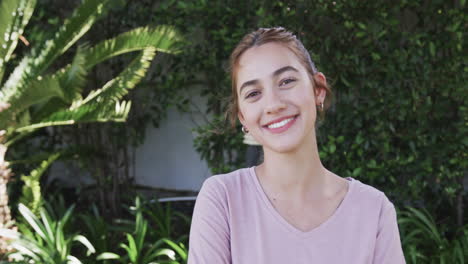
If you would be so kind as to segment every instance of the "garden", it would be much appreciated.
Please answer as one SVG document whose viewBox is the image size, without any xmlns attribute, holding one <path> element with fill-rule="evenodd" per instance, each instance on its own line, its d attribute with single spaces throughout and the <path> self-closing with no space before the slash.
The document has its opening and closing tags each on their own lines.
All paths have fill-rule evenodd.
<svg viewBox="0 0 468 264">
<path fill-rule="evenodd" d="M 466 46 L 468 16 L 465 0 L 369 1 L 294 0 L 288 1 L 126 0 L 0 0 L 0 161 L 0 263 L 142 263 L 187 263 L 188 240 L 193 202 L 162 202 L 160 192 L 137 184 L 132 170 L 136 148 L 144 144 L 148 127 L 158 128 L 167 117 L 170 108 L 184 114 L 199 110 L 192 102 L 195 93 L 205 99 L 207 121 L 194 129 L 193 147 L 214 175 L 247 166 L 245 154 L 249 147 L 244 143 L 239 123 L 236 129 L 230 129 L 224 114 L 231 87 L 227 66 L 230 52 L 244 34 L 259 27 L 282 26 L 296 33 L 310 52 L 320 71 L 328 76 L 334 95 L 333 104 L 317 131 L 320 157 L 325 166 L 338 175 L 355 178 L 384 191 L 397 209 L 401 240 L 407 263 L 466 263 L 468 256 L 468 228 L 466 211 L 468 184 L 467 90 L 468 72 Z M 50 179 L 50 167 L 57 162 L 77 166 L 93 179 L 89 185 L 77 188 L 72 185 L 76 175 L 68 175 L 65 182 Z"/>
</svg>

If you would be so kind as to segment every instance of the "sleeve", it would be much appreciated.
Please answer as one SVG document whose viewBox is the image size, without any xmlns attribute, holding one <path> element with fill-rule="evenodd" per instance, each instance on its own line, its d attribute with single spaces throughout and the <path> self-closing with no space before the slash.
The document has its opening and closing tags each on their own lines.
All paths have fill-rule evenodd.
<svg viewBox="0 0 468 264">
<path fill-rule="evenodd" d="M 188 264 L 206 264 L 210 263 L 223 264 L 231 264 L 230 239 L 230 231 L 228 217 L 229 213 L 227 204 L 226 193 L 223 185 L 221 184 L 212 176 L 205 181 L 198 195 L 196 200 L 192 217 L 189 240 L 189 245 Z"/>
<path fill-rule="evenodd" d="M 374 264 L 406 264 L 401 244 L 399 231 L 397 221 L 396 211 L 394 206 L 388 199 L 384 194 L 383 203 L 380 214 L 376 243 L 374 254 Z"/>
</svg>

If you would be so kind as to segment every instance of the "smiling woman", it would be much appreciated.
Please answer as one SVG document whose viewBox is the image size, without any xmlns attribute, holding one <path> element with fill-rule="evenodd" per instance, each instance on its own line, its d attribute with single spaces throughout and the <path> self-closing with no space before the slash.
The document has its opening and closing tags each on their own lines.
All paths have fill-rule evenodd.
<svg viewBox="0 0 468 264">
<path fill-rule="evenodd" d="M 324 167 L 319 158 L 315 132 L 317 115 L 322 116 L 330 104 L 331 92 L 323 73 L 318 72 L 307 51 L 295 36 L 283 28 L 262 28 L 245 36 L 231 55 L 232 103 L 230 111 L 232 125 L 238 120 L 243 124 L 243 133 L 249 133 L 263 146 L 264 162 L 258 166 L 240 169 L 230 173 L 211 177 L 204 182 L 196 201 L 190 235 L 188 264 L 223 263 L 332 263 L 360 264 L 365 263 L 405 263 L 400 241 L 395 209 L 384 193 L 355 179 L 340 177 Z"/>
</svg>

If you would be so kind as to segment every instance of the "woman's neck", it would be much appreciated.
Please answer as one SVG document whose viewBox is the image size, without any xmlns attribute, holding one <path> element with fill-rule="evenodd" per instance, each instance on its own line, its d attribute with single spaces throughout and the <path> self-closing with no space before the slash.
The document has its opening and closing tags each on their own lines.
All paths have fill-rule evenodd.
<svg viewBox="0 0 468 264">
<path fill-rule="evenodd" d="M 285 153 L 280 153 L 264 148 L 264 162 L 258 166 L 256 170 L 263 185 L 271 191 L 276 193 L 280 193 L 295 200 L 313 199 L 314 195 L 322 195 L 327 188 L 325 188 L 330 182 L 332 174 L 323 166 L 320 160 L 315 135 L 309 140 L 293 151 Z"/>
</svg>

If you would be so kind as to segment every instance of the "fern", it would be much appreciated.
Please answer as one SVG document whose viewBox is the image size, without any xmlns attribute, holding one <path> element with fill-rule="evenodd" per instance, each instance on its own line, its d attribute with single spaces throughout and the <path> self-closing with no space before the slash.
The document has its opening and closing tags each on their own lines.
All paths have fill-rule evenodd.
<svg viewBox="0 0 468 264">
<path fill-rule="evenodd" d="M 44 160 L 39 167 L 35 169 L 28 175 L 22 175 L 20 179 L 24 182 L 24 186 L 22 188 L 22 195 L 20 199 L 20 202 L 26 205 L 33 213 L 37 215 L 39 209 L 42 205 L 42 200 L 40 184 L 40 179 L 43 174 L 48 168 L 56 159 L 60 157 L 60 153 L 55 153 L 50 155 L 48 159 Z"/>
</svg>

